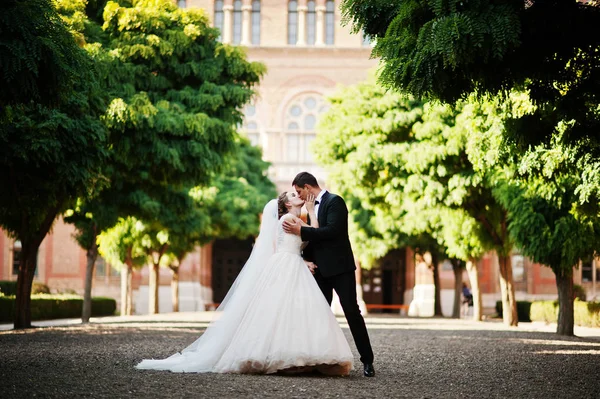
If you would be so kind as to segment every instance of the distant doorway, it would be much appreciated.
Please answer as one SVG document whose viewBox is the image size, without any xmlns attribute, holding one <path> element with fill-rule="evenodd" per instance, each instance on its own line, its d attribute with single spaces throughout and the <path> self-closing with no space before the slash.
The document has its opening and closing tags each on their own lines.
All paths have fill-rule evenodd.
<svg viewBox="0 0 600 399">
<path fill-rule="evenodd" d="M 382 258 L 369 270 L 362 269 L 362 278 L 363 298 L 366 304 L 371 305 L 400 305 L 404 304 L 404 294 L 406 283 L 405 249 L 397 249 L 389 252 Z M 374 308 L 368 312 L 377 313 L 397 313 L 399 310 L 389 309 L 380 309 Z"/>
<path fill-rule="evenodd" d="M 219 303 L 223 300 L 251 253 L 254 241 L 253 237 L 243 240 L 232 239 L 222 240 L 218 240 L 213 243 L 212 270 L 212 278 L 213 300 L 215 303 Z"/>
</svg>

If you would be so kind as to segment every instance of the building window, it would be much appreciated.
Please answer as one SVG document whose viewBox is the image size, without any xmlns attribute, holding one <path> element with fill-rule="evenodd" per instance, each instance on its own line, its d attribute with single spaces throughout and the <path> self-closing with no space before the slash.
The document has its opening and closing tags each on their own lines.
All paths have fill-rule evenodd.
<svg viewBox="0 0 600 399">
<path fill-rule="evenodd" d="M 316 136 L 316 128 L 319 115 L 327 110 L 327 106 L 322 97 L 319 95 L 311 93 L 297 97 L 290 105 L 287 110 L 284 120 L 286 161 L 290 162 L 305 163 L 313 163 L 311 144 Z"/>
<path fill-rule="evenodd" d="M 99 279 L 105 279 L 108 277 L 115 277 L 115 278 L 120 276 L 120 271 L 112 267 L 107 263 L 103 257 L 98 256 L 95 263 L 95 277 Z"/>
<path fill-rule="evenodd" d="M 19 275 L 19 270 L 22 251 L 22 245 L 20 241 L 16 240 L 13 244 L 13 248 L 12 271 L 12 275 Z M 36 252 L 35 261 L 35 268 L 34 275 L 36 278 L 39 274 L 37 265 L 38 265 L 37 253 Z"/>
<path fill-rule="evenodd" d="M 19 271 L 20 259 L 22 251 L 22 246 L 20 241 L 15 241 L 13 245 L 13 249 L 12 274 L 14 275 L 18 275 Z"/>
<path fill-rule="evenodd" d="M 178 7 L 181 8 L 187 8 L 187 0 L 178 0 L 177 3 Z"/>
<path fill-rule="evenodd" d="M 513 282 L 523 282 L 525 279 L 525 259 L 523 255 L 518 254 L 513 255 L 511 260 L 513 271 Z"/>
<path fill-rule="evenodd" d="M 233 44 L 240 44 L 242 35 L 242 0 L 234 0 L 233 7 Z"/>
<path fill-rule="evenodd" d="M 220 31 L 219 40 L 221 39 L 223 30 L 224 28 L 224 10 L 223 12 L 224 1 L 222 0 L 217 0 L 216 2 L 215 0 L 214 21 L 214 26 L 218 28 Z"/>
<path fill-rule="evenodd" d="M 298 29 L 298 19 L 297 0 L 290 0 L 288 4 L 288 45 L 295 45 L 297 41 Z"/>
<path fill-rule="evenodd" d="M 335 44 L 334 43 L 335 19 L 335 6 L 333 0 L 327 0 L 326 5 L 326 11 L 325 15 L 326 19 L 326 35 L 325 40 L 326 44 L 331 45 Z"/>
<path fill-rule="evenodd" d="M 244 115 L 244 123 L 242 127 L 242 130 L 245 134 L 253 146 L 260 146 L 260 135 L 259 126 L 256 109 L 255 105 L 251 104 L 245 108 Z"/>
<path fill-rule="evenodd" d="M 306 18 L 307 28 L 307 45 L 314 45 L 316 40 L 316 5 L 314 0 L 309 0 L 307 3 L 307 14 Z"/>
<path fill-rule="evenodd" d="M 260 22 L 261 24 L 260 15 L 260 11 L 261 4 L 259 0 L 254 0 L 252 3 L 252 44 L 256 45 L 260 45 L 260 27 L 261 29 Z"/>
<path fill-rule="evenodd" d="M 100 256 L 99 255 L 96 259 L 95 266 L 95 273 L 96 277 L 104 278 L 106 275 L 106 265 L 107 267 L 105 260 Z"/>
<path fill-rule="evenodd" d="M 592 282 L 593 280 L 593 256 L 589 256 L 582 259 L 581 260 L 582 282 Z"/>
</svg>

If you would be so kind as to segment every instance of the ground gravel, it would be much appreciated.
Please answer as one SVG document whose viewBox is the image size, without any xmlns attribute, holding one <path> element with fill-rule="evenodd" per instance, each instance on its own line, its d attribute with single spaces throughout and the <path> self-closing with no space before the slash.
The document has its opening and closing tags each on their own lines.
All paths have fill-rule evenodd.
<svg viewBox="0 0 600 399">
<path fill-rule="evenodd" d="M 134 366 L 143 358 L 162 358 L 177 352 L 195 340 L 204 330 L 207 321 L 195 315 L 178 317 L 174 315 L 165 321 L 149 318 L 135 320 L 99 319 L 88 325 L 55 326 L 17 331 L 0 331 L 0 398 L 297 398 L 600 398 L 600 336 L 562 338 L 551 332 L 504 327 L 500 322 L 477 323 L 464 320 L 430 319 L 414 319 L 395 316 L 366 318 L 376 358 L 374 378 L 365 378 L 347 326 L 339 319 L 355 353 L 356 360 L 355 369 L 349 377 L 327 377 L 314 374 L 299 376 L 269 375 L 180 374 L 165 372 L 135 370 Z"/>
</svg>

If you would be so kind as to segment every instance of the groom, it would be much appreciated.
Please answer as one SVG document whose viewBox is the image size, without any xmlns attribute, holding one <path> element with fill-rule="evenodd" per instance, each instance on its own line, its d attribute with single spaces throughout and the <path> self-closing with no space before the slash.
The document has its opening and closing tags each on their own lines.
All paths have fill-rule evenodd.
<svg viewBox="0 0 600 399">
<path fill-rule="evenodd" d="M 348 212 L 345 202 L 341 197 L 320 188 L 315 177 L 307 172 L 300 172 L 291 183 L 301 199 L 306 200 L 310 194 L 315 197 L 315 211 L 319 224 L 319 228 L 314 228 L 291 221 L 283 221 L 283 228 L 286 232 L 301 236 L 302 240 L 310 242 L 303 252 L 304 259 L 315 263 L 317 267 L 314 271 L 315 278 L 327 301 L 331 305 L 334 289 L 338 296 L 364 367 L 364 375 L 372 378 L 375 374 L 373 363 L 374 358 L 367 330 L 357 302 L 356 281 L 355 273 L 356 267 L 348 235 Z"/>
</svg>

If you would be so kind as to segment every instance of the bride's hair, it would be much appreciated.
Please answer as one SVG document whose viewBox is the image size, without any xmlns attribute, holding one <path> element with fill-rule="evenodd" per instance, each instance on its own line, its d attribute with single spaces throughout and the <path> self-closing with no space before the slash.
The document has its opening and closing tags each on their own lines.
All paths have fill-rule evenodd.
<svg viewBox="0 0 600 399">
<path fill-rule="evenodd" d="M 286 205 L 286 202 L 288 202 L 287 193 L 287 191 L 280 194 L 277 199 L 278 207 L 278 218 L 280 218 L 284 215 L 289 212 Z"/>
</svg>

